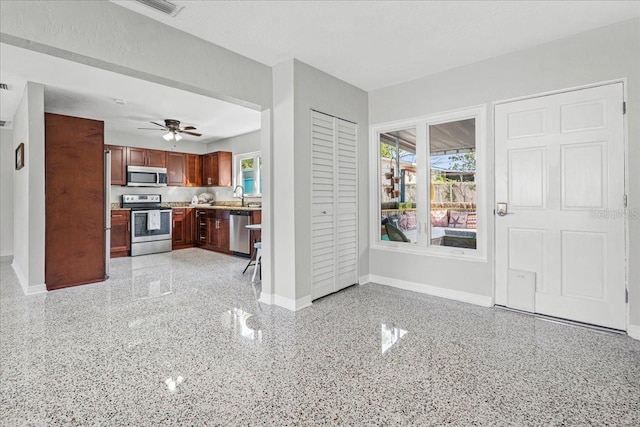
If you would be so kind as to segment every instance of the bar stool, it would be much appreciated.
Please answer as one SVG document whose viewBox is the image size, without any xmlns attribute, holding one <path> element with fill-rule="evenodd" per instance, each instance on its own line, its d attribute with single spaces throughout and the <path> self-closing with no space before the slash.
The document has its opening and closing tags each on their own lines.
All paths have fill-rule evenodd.
<svg viewBox="0 0 640 427">
<path fill-rule="evenodd" d="M 255 281 L 256 272 L 258 271 L 258 268 L 260 268 L 260 281 L 261 279 L 261 242 L 256 242 L 254 245 L 256 256 L 254 271 L 252 277 L 251 282 L 254 283 Z"/>
<path fill-rule="evenodd" d="M 259 267 L 261 267 L 261 244 L 256 234 L 261 231 L 261 224 L 251 224 L 246 226 L 246 227 L 250 232 L 253 238 L 254 243 L 252 252 L 251 257 L 248 263 L 243 271 L 243 275 L 251 265 L 255 265 L 254 270 L 252 277 L 252 282 L 254 282 L 256 273 Z M 260 269 L 260 280 L 261 278 L 261 268 Z"/>
</svg>

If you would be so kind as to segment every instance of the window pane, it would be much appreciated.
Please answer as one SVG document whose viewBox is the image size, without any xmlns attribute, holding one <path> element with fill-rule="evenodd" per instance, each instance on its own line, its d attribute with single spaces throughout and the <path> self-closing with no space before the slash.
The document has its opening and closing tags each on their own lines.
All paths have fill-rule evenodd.
<svg viewBox="0 0 640 427">
<path fill-rule="evenodd" d="M 430 161 L 431 175 L 430 202 L 431 228 L 431 246 L 446 246 L 476 249 L 476 162 L 475 119 L 467 119 L 458 121 L 429 126 Z"/>
<path fill-rule="evenodd" d="M 262 182 L 261 178 L 262 160 L 259 152 L 253 152 L 234 156 L 234 169 L 236 185 L 243 185 L 245 195 L 260 196 L 262 192 Z"/>
<path fill-rule="evenodd" d="M 417 196 L 416 155 L 416 131 L 414 127 L 397 131 L 381 133 L 379 137 L 380 151 L 380 216 L 381 220 L 380 233 L 380 239 L 414 244 L 418 241 L 416 207 Z"/>
</svg>

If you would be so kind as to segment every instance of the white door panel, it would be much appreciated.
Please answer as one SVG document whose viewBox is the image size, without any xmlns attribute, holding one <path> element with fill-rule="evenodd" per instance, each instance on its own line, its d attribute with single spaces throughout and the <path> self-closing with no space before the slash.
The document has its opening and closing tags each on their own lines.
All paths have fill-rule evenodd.
<svg viewBox="0 0 640 427">
<path fill-rule="evenodd" d="M 599 211 L 623 213 L 624 177 L 624 153 L 622 108 L 623 96 L 622 83 L 592 88 L 497 105 L 495 110 L 496 202 L 508 203 L 508 215 L 496 218 L 496 304 L 508 306 L 510 300 L 539 313 L 625 330 L 625 215 L 598 215 Z M 533 296 L 527 290 L 532 277 L 535 283 Z"/>
<path fill-rule="evenodd" d="M 334 292 L 357 282 L 357 170 L 356 143 L 357 125 L 320 113 L 311 111 L 312 130 L 311 169 L 312 177 L 311 194 L 312 214 L 311 247 L 311 263 L 312 299 L 316 299 Z"/>
</svg>

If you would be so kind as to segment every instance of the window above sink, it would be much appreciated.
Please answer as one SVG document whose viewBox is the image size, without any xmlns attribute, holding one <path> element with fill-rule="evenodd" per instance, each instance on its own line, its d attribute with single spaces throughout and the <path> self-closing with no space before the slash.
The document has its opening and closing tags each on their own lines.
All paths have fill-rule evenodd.
<svg viewBox="0 0 640 427">
<path fill-rule="evenodd" d="M 234 155 L 233 173 L 234 175 L 234 186 L 241 185 L 244 189 L 245 197 L 260 197 L 262 194 L 262 181 L 261 176 L 262 166 L 261 151 L 256 151 Z"/>
</svg>

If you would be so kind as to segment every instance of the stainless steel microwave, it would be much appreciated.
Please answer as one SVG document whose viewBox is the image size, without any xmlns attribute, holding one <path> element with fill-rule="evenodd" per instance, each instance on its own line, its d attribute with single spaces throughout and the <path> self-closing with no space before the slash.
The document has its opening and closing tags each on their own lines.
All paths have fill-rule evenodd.
<svg viewBox="0 0 640 427">
<path fill-rule="evenodd" d="M 167 172 L 166 168 L 151 167 L 143 166 L 127 166 L 127 186 L 132 187 L 163 187 L 167 186 Z"/>
</svg>

